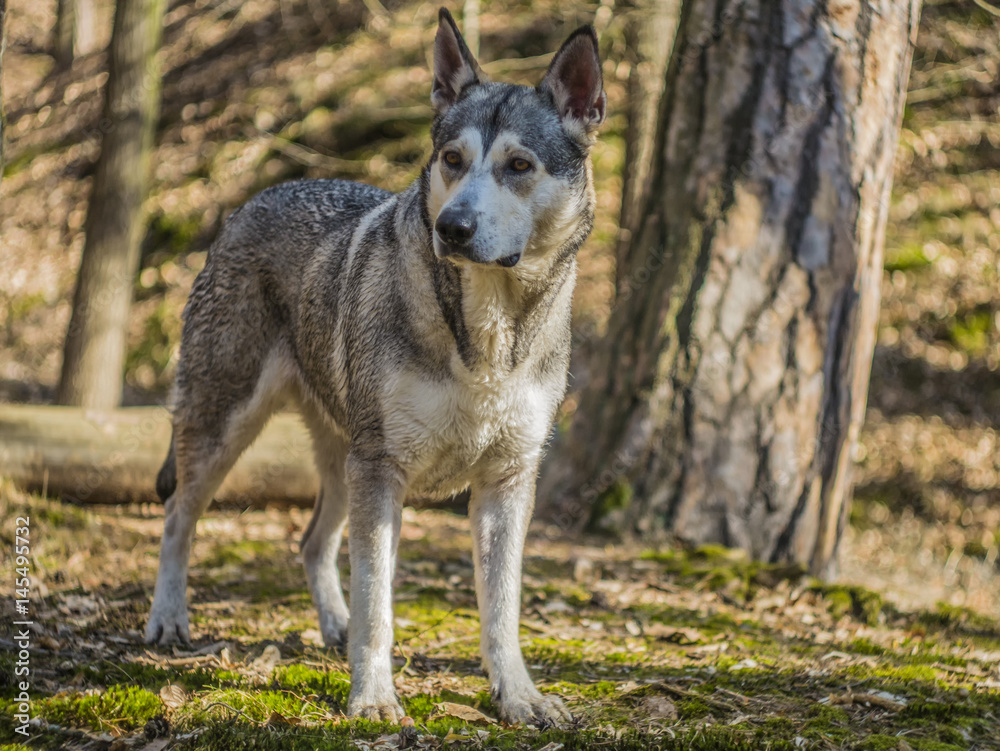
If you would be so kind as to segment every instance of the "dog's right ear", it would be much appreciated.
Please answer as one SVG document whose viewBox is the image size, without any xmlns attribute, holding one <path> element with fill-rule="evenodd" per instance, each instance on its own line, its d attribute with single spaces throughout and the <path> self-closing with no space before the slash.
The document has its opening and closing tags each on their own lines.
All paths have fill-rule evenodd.
<svg viewBox="0 0 1000 751">
<path fill-rule="evenodd" d="M 431 96 L 432 104 L 438 114 L 442 114 L 454 104 L 463 90 L 467 87 L 481 82 L 486 79 L 469 50 L 450 13 L 445 7 L 439 10 L 439 25 L 435 40 L 434 63 L 434 77 Z"/>
</svg>

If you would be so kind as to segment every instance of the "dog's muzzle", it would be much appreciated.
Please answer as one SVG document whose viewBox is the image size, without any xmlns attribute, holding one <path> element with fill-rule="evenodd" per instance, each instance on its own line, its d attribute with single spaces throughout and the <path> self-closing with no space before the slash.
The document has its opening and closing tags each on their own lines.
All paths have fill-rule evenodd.
<svg viewBox="0 0 1000 751">
<path fill-rule="evenodd" d="M 440 242 L 441 249 L 444 256 L 458 256 L 477 263 L 494 263 L 507 268 L 515 266 L 521 258 L 521 253 L 516 253 L 501 258 L 487 260 L 477 256 L 473 242 L 477 227 L 476 214 L 464 206 L 447 207 L 439 214 L 434 226 L 435 232 Z"/>
<path fill-rule="evenodd" d="M 475 213 L 463 207 L 450 207 L 443 210 L 439 215 L 435 223 L 435 229 L 443 244 L 456 250 L 460 255 L 468 255 L 477 226 Z"/>
</svg>

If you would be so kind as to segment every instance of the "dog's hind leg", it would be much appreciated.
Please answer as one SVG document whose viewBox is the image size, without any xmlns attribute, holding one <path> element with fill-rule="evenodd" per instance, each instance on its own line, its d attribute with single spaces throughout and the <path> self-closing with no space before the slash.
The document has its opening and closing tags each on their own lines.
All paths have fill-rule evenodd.
<svg viewBox="0 0 1000 751">
<path fill-rule="evenodd" d="M 241 399 L 238 392 L 226 392 L 215 379 L 202 375 L 195 385 L 189 384 L 180 390 L 178 404 L 174 417 L 174 438 L 172 448 L 176 464 L 176 487 L 165 503 L 166 516 L 153 601 L 145 633 L 146 643 L 190 642 L 186 597 L 188 565 L 196 524 L 235 461 L 256 437 L 284 396 L 284 387 L 289 377 L 286 359 L 273 353 L 259 370 L 259 375 Z"/>
<path fill-rule="evenodd" d="M 301 546 L 308 583 L 319 617 L 320 629 L 325 645 L 329 647 L 343 647 L 347 643 L 348 609 L 343 595 L 338 566 L 338 556 L 348 513 L 347 490 L 345 482 L 345 465 L 348 443 L 346 439 L 340 436 L 317 415 L 307 415 L 306 420 L 312 435 L 317 468 L 321 484 L 312 518 L 303 536 Z"/>
</svg>

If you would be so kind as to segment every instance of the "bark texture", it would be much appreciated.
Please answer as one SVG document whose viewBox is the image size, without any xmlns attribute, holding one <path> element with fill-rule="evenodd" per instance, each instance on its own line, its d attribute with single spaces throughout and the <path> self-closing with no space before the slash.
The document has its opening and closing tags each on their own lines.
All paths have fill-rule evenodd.
<svg viewBox="0 0 1000 751">
<path fill-rule="evenodd" d="M 145 198 L 150 151 L 158 109 L 160 78 L 156 64 L 165 0 L 118 0 L 111 43 L 110 70 L 101 128 L 105 134 L 96 169 L 85 228 L 86 240 L 75 292 L 72 315 L 64 350 L 64 360 L 58 396 L 58 403 L 107 410 L 120 404 L 127 323 L 143 228 L 142 203 Z"/>
<path fill-rule="evenodd" d="M 645 200 L 648 194 L 654 140 L 657 127 L 657 112 L 665 79 L 665 73 L 672 49 L 680 13 L 681 0 L 640 0 L 630 13 L 626 29 L 628 48 L 631 52 L 628 85 L 628 118 L 620 226 L 616 270 L 619 290 L 623 280 L 628 278 L 632 250 L 637 246 L 631 240 L 640 223 Z"/>
<path fill-rule="evenodd" d="M 5 161 L 4 158 L 5 116 L 4 103 L 2 91 L 3 56 L 5 49 L 6 35 L 6 0 L 0 0 L 0 182 L 2 182 L 3 170 Z"/>
<path fill-rule="evenodd" d="M 650 193 L 605 339 L 598 345 L 570 432 L 556 444 L 541 490 L 555 500 L 554 519 L 567 526 L 585 518 L 611 520 L 641 534 L 742 547 L 761 560 L 802 562 L 818 575 L 828 574 L 847 518 L 851 491 L 851 457 L 864 412 L 879 301 L 883 243 L 894 157 L 919 12 L 919 0 L 693 0 L 685 1 L 659 110 Z"/>
</svg>

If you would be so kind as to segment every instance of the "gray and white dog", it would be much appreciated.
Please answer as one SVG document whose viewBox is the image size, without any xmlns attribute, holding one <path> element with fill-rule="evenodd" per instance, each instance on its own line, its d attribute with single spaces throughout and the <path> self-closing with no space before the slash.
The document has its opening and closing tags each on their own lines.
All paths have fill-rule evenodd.
<svg viewBox="0 0 1000 751">
<path fill-rule="evenodd" d="M 195 282 L 186 309 L 176 385 L 171 449 L 156 485 L 167 507 L 157 581 L 146 633 L 147 642 L 189 641 L 186 574 L 196 524 L 228 470 L 277 408 L 290 402 L 299 408 L 313 438 L 321 489 L 301 549 L 325 644 L 347 646 L 352 677 L 349 715 L 397 722 L 405 715 L 394 690 L 391 657 L 393 642 L 392 584 L 403 502 L 407 496 L 445 498 L 469 488 L 482 657 L 499 714 L 506 722 L 561 721 L 570 717 L 559 698 L 538 692 L 527 672 L 518 642 L 522 554 L 542 449 L 566 387 L 577 251 L 591 230 L 595 200 L 589 153 L 607 108 L 595 31 L 585 26 L 567 38 L 537 88 L 486 81 L 447 10 L 441 9 L 434 50 L 432 156 L 417 182 L 399 195 L 361 184 L 322 180 L 294 182 L 266 190 L 230 215 Z M 350 519 L 350 619 L 336 568 L 342 532 Z"/>
</svg>

